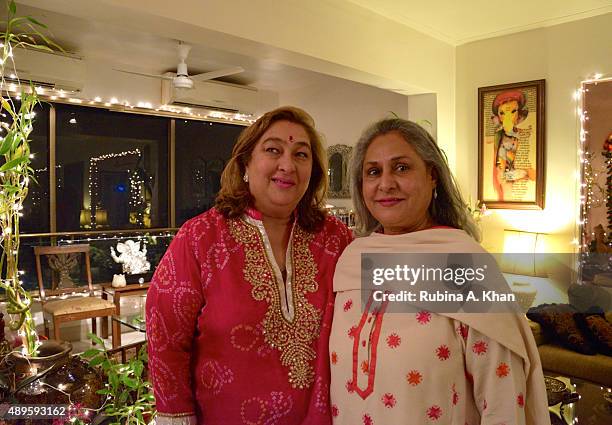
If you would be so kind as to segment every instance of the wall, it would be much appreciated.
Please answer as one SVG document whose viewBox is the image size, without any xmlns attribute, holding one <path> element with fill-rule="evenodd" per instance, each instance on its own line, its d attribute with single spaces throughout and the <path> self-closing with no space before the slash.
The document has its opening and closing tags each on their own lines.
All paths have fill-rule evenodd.
<svg viewBox="0 0 612 425">
<path fill-rule="evenodd" d="M 373 87 L 340 79 L 334 78 L 327 83 L 279 93 L 279 105 L 287 104 L 301 107 L 312 115 L 319 130 L 324 136 L 327 146 L 342 144 L 352 146 L 356 144 L 362 131 L 372 122 L 392 115 L 391 111 L 404 119 L 408 116 L 408 98 L 402 95 L 386 91 Z M 329 203 L 339 207 L 345 207 L 352 208 L 352 203 L 350 199 L 329 199 Z"/>
<path fill-rule="evenodd" d="M 416 95 L 408 96 L 408 119 L 415 122 L 419 123 L 428 130 L 435 140 L 437 140 L 437 129 L 438 125 L 437 114 L 437 96 L 433 92 L 428 94 Z"/>
<path fill-rule="evenodd" d="M 477 141 L 477 88 L 484 86 L 540 79 L 546 79 L 546 166 L 545 207 L 544 211 L 523 211 L 497 210 L 482 221 L 485 235 L 484 244 L 487 249 L 500 252 L 502 245 L 503 228 L 550 233 L 550 250 L 558 252 L 572 252 L 578 210 L 577 157 L 578 124 L 573 94 L 579 86 L 580 81 L 597 73 L 612 74 L 612 51 L 609 44 L 612 39 L 612 13 L 596 17 L 564 24 L 476 42 L 459 46 L 456 53 L 456 97 L 457 177 L 465 193 L 476 199 L 478 162 Z"/>
<path fill-rule="evenodd" d="M 429 94 L 405 96 L 373 87 L 341 79 L 330 79 L 328 83 L 279 93 L 279 105 L 289 104 L 301 107 L 310 113 L 314 118 L 318 128 L 324 136 L 328 146 L 336 144 L 342 144 L 353 146 L 357 143 L 361 133 L 368 125 L 380 119 L 395 115 L 415 121 L 428 120 L 431 126 L 426 123 L 421 124 L 436 138 L 437 131 L 437 103 L 435 94 Z M 339 207 L 353 208 L 351 199 L 329 199 L 329 203 Z"/>
</svg>

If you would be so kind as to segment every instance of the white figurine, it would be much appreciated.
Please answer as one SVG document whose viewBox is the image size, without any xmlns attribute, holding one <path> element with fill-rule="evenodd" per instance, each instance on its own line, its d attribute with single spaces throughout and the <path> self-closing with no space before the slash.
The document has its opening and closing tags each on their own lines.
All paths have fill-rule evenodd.
<svg viewBox="0 0 612 425">
<path fill-rule="evenodd" d="M 143 244 L 142 251 L 140 247 L 140 242 L 136 242 L 132 240 L 128 240 L 124 243 L 118 242 L 116 248 L 117 254 L 112 246 L 111 249 L 111 256 L 115 262 L 122 264 L 123 272 L 127 274 L 139 274 L 147 272 L 150 270 L 150 264 L 146 258 L 146 245 Z"/>
<path fill-rule="evenodd" d="M 114 274 L 112 279 L 111 286 L 115 288 L 125 287 L 127 285 L 126 281 L 125 276 L 124 274 Z"/>
</svg>

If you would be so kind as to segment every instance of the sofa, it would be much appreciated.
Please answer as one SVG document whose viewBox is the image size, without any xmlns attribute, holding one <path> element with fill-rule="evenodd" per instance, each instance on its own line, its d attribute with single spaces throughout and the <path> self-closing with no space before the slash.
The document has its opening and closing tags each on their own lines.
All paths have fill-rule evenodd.
<svg viewBox="0 0 612 425">
<path fill-rule="evenodd" d="M 603 354 L 587 355 L 572 351 L 557 344 L 551 341 L 538 323 L 528 320 L 536 342 L 544 371 L 548 375 L 559 375 L 578 378 L 592 382 L 602 386 L 612 387 L 612 357 Z M 612 312 L 608 312 L 605 318 L 612 323 Z"/>
</svg>

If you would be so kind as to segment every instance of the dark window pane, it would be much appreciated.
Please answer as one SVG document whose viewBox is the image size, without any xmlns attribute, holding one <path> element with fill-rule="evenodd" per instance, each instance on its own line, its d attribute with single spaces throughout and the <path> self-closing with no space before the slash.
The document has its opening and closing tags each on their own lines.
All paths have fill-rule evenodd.
<svg viewBox="0 0 612 425">
<path fill-rule="evenodd" d="M 24 201 L 19 229 L 21 233 L 43 233 L 49 231 L 49 178 L 48 165 L 49 159 L 48 155 L 49 149 L 49 104 L 36 105 L 34 111 L 36 115 L 33 124 L 33 129 L 30 135 L 30 151 L 33 155 L 30 166 L 34 171 L 28 186 L 28 194 Z M 9 114 L 4 112 L 0 120 L 10 123 L 11 119 Z M 21 102 L 14 100 L 14 110 L 19 110 Z M 5 130 L 0 130 L 0 137 L 5 134 Z M 6 162 L 3 157 L 1 163 Z"/>
<path fill-rule="evenodd" d="M 18 266 L 19 270 L 24 272 L 20 277 L 24 288 L 29 291 L 39 291 L 34 251 L 34 246 L 47 246 L 51 244 L 50 238 L 46 237 L 41 238 L 33 237 L 20 237 L 19 259 Z"/>
<path fill-rule="evenodd" d="M 58 167 L 57 178 L 57 231 L 76 231 L 86 229 L 118 229 L 168 227 L 168 119 L 164 118 L 114 112 L 99 109 L 58 104 L 56 117 L 57 141 L 56 154 Z"/>
<path fill-rule="evenodd" d="M 92 275 L 92 280 L 94 284 L 108 283 L 112 281 L 113 275 L 123 273 L 122 264 L 115 262 L 111 255 L 111 246 L 115 251 L 116 255 L 120 255 L 116 249 L 118 243 L 124 243 L 128 240 L 140 243 L 140 247 L 146 247 L 146 258 L 150 265 L 150 271 L 142 276 L 145 281 L 149 281 L 154 271 L 174 236 L 174 232 L 154 232 L 156 233 L 138 234 L 107 235 L 87 237 L 89 236 L 75 236 L 72 238 L 62 239 L 57 242 L 62 245 L 67 243 L 90 244 L 90 250 L 91 267 Z M 130 283 L 136 283 L 141 275 L 132 277 L 126 274 L 126 280 Z"/>
<path fill-rule="evenodd" d="M 220 177 L 226 163 L 230 157 L 234 145 L 239 135 L 245 127 L 237 125 L 187 120 L 176 120 L 176 137 L 175 141 L 176 149 L 176 225 L 180 226 L 187 220 L 212 207 L 220 185 Z"/>
<path fill-rule="evenodd" d="M 122 273 L 122 266 L 114 261 L 111 256 L 110 247 L 116 248 L 118 242 L 124 242 L 129 239 L 141 242 L 141 246 L 146 245 L 147 252 L 146 257 L 151 266 L 150 272 L 145 277 L 148 281 L 157 266 L 174 236 L 174 232 L 163 232 L 153 232 L 145 235 L 139 234 L 125 234 L 114 236 L 109 235 L 95 236 L 77 236 L 58 239 L 57 244 L 64 245 L 68 243 L 90 244 L 90 253 L 92 280 L 94 284 L 108 283 L 112 281 L 113 274 Z M 38 284 L 34 251 L 34 246 L 51 246 L 51 238 L 37 238 L 25 237 L 21 239 L 19 254 L 19 269 L 24 272 L 20 277 L 26 290 L 38 292 Z M 51 276 L 49 272 L 47 260 L 42 257 L 41 263 L 45 288 L 51 289 Z M 82 264 L 78 264 L 71 273 L 75 281 L 84 282 L 86 278 L 84 274 Z M 126 275 L 126 279 L 131 282 L 130 276 Z M 80 257 L 79 263 L 83 262 Z"/>
</svg>

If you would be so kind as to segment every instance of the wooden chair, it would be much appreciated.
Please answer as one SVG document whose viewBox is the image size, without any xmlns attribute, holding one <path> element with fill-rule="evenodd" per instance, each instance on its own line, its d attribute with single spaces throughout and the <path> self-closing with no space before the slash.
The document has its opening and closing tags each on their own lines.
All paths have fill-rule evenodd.
<svg viewBox="0 0 612 425">
<path fill-rule="evenodd" d="M 96 321 L 98 317 L 106 318 L 112 316 L 116 311 L 114 303 L 95 296 L 93 288 L 89 252 L 91 247 L 87 244 L 73 244 L 75 245 L 52 246 L 35 246 L 34 249 L 39 289 L 43 315 L 45 334 L 49 338 L 49 320 L 53 321 L 54 339 L 60 340 L 60 323 L 92 319 L 92 333 L 96 334 Z M 77 264 L 80 257 L 84 257 L 84 262 L 87 285 L 78 286 L 70 279 L 69 270 Z M 45 256 L 52 272 L 51 289 L 45 290 L 41 260 L 41 256 Z M 109 334 L 107 320 L 102 320 L 103 333 Z M 89 295 L 69 298 L 70 295 L 74 295 L 78 293 L 89 293 Z M 56 297 L 48 301 L 47 296 Z"/>
</svg>

